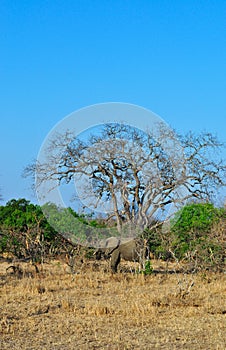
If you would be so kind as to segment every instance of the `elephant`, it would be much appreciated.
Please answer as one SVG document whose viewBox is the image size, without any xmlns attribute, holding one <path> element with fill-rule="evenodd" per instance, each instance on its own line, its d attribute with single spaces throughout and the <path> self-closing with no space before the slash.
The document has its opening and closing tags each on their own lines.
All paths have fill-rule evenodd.
<svg viewBox="0 0 226 350">
<path fill-rule="evenodd" d="M 119 238 L 115 237 L 111 237 L 104 240 L 101 245 L 102 247 L 97 250 L 94 254 L 95 254 L 97 260 L 99 260 L 103 257 L 102 256 L 106 259 L 108 259 L 111 255 L 111 254 L 115 249 L 119 247 L 121 241 Z"/>
<path fill-rule="evenodd" d="M 138 263 L 143 264 L 145 260 L 149 258 L 147 246 L 147 242 L 144 240 L 136 238 L 125 242 L 121 242 L 119 238 L 111 237 L 106 242 L 104 247 L 97 250 L 96 255 L 96 259 L 100 260 L 103 255 L 105 259 L 112 258 L 110 263 L 112 272 L 116 274 L 119 263 L 120 263 L 121 259 L 128 261 L 140 262 Z M 113 247 L 113 243 L 115 244 Z"/>
</svg>

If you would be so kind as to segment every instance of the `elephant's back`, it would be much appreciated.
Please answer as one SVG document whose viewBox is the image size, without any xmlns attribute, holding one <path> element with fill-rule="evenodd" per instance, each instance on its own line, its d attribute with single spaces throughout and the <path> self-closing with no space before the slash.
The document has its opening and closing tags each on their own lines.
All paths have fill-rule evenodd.
<svg viewBox="0 0 226 350">
<path fill-rule="evenodd" d="M 121 256 L 124 260 L 131 261 L 135 261 L 139 260 L 139 254 L 136 243 L 135 241 L 131 241 L 126 243 L 125 243 L 121 245 L 120 246 L 119 248 Z"/>
</svg>

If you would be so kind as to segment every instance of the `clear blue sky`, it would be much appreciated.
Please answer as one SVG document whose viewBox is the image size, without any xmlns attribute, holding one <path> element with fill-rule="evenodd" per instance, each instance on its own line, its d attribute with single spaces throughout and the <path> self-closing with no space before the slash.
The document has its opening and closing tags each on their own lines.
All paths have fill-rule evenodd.
<svg viewBox="0 0 226 350">
<path fill-rule="evenodd" d="M 226 140 L 226 0 L 220 0 L 138 0 L 67 0 L 63 1 L 55 0 L 1 0 L 0 5 L 0 102 L 1 125 L 0 147 L 1 153 L 0 186 L 4 201 L 14 198 L 25 197 L 34 201 L 29 186 L 29 181 L 22 179 L 21 174 L 25 166 L 35 159 L 44 138 L 54 125 L 70 113 L 82 107 L 97 103 L 113 101 L 133 103 L 148 108 L 159 115 L 174 128 L 180 132 L 205 130 L 217 133 L 222 142 Z"/>
</svg>

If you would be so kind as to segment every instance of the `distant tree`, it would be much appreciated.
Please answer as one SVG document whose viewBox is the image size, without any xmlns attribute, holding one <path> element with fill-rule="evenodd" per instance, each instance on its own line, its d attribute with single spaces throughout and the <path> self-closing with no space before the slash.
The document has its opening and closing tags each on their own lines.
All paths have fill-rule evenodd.
<svg viewBox="0 0 226 350">
<path fill-rule="evenodd" d="M 48 248 L 49 244 L 53 242 L 56 236 L 56 233 L 44 216 L 40 206 L 31 203 L 25 199 L 12 199 L 4 206 L 0 206 L 0 228 L 1 232 L 0 239 L 0 251 L 7 251 L 20 258 L 24 257 L 29 257 L 34 260 L 42 258 L 46 252 L 45 249 Z"/>
<path fill-rule="evenodd" d="M 41 261 L 50 257 L 61 256 L 68 257 L 65 260 L 71 267 L 75 257 L 81 253 L 81 248 L 73 238 L 73 233 L 75 236 L 78 232 L 82 241 L 84 231 L 84 227 L 104 227 L 103 223 L 98 223 L 98 220 L 93 220 L 90 216 L 79 215 L 71 208 L 62 209 L 53 204 L 46 204 L 44 209 L 25 199 L 21 199 L 13 199 L 7 202 L 5 206 L 0 206 L 0 253 L 10 253 L 19 259 L 24 258 L 30 259 L 34 262 Z M 48 213 L 52 216 L 50 220 L 43 214 L 48 206 Z M 72 226 L 71 219 L 71 215 L 77 218 L 76 223 L 78 224 Z M 52 223 L 58 230 L 56 231 L 51 225 Z M 58 216 L 59 210 L 62 215 Z M 87 253 L 85 249 L 83 253 Z M 64 233 L 62 236 L 62 230 Z"/>
<path fill-rule="evenodd" d="M 225 228 L 226 230 L 226 212 L 225 208 L 216 208 L 213 204 L 201 202 L 199 203 L 191 203 L 186 205 L 176 213 L 171 222 L 170 230 L 166 232 L 161 230 L 161 226 L 146 230 L 146 233 L 150 243 L 150 249 L 154 256 L 166 260 L 171 259 L 188 263 L 191 269 L 205 269 L 209 268 L 220 269 L 224 266 L 225 261 L 226 243 Z M 184 267 L 187 268 L 185 263 Z"/>
<path fill-rule="evenodd" d="M 174 230 L 183 234 L 187 233 L 192 232 L 198 235 L 202 232 L 208 233 L 213 225 L 213 224 L 217 222 L 221 217 L 226 216 L 225 210 L 221 208 L 217 208 L 211 203 L 192 203 L 187 205 L 178 212 L 173 220 L 173 230 Z"/>
<path fill-rule="evenodd" d="M 127 224 L 131 226 L 142 230 L 152 225 L 154 219 L 158 214 L 162 219 L 171 204 L 178 208 L 185 204 L 187 200 L 194 198 L 206 201 L 210 200 L 219 187 L 226 185 L 226 165 L 215 155 L 223 146 L 211 133 L 203 133 L 197 136 L 190 132 L 184 136 L 177 135 L 160 124 L 156 133 L 149 131 L 145 132 L 124 124 L 114 123 L 108 123 L 101 129 L 97 135 L 93 134 L 88 140 L 82 140 L 69 132 L 57 135 L 49 141 L 49 152 L 44 161 L 26 167 L 24 175 L 36 175 L 36 185 L 38 190 L 49 182 L 54 188 L 64 183 L 69 183 L 76 177 L 85 188 L 79 193 L 80 199 L 85 200 L 90 209 L 94 209 L 99 206 L 99 201 L 112 204 L 112 210 L 109 214 L 109 218 L 114 216 L 118 230 L 121 233 L 123 225 Z M 91 189 L 96 196 L 91 196 Z M 180 141 L 181 148 L 177 147 Z"/>
<path fill-rule="evenodd" d="M 175 216 L 172 223 L 171 234 L 171 248 L 175 255 L 179 259 L 184 259 L 193 261 L 199 266 L 205 267 L 213 265 L 214 266 L 221 266 L 224 262 L 225 250 L 226 252 L 225 240 L 219 239 L 219 233 L 215 230 L 217 226 L 218 228 L 220 223 L 226 220 L 226 211 L 222 208 L 216 208 L 212 203 L 191 203 L 180 210 Z"/>
</svg>

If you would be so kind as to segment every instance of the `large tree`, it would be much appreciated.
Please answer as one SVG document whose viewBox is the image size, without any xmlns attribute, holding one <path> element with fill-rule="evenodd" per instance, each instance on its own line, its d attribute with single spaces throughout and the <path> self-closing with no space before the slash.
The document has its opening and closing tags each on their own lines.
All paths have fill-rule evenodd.
<svg viewBox="0 0 226 350">
<path fill-rule="evenodd" d="M 65 183 L 69 183 L 75 179 L 77 186 L 77 195 L 84 205 L 93 210 L 100 210 L 107 203 L 106 218 L 113 218 L 117 224 L 117 228 L 120 233 L 125 224 L 130 227 L 142 230 L 152 224 L 157 216 L 163 219 L 190 199 L 210 200 L 218 188 L 225 185 L 226 166 L 215 154 L 223 146 L 211 133 L 203 133 L 197 136 L 190 132 L 185 136 L 178 135 L 161 124 L 154 130 L 149 130 L 145 132 L 122 123 L 108 123 L 98 129 L 98 132 L 83 138 L 77 137 L 69 131 L 62 134 L 58 134 L 49 141 L 48 151 L 43 159 L 26 168 L 26 174 L 36 174 L 36 188 L 44 192 Z"/>
</svg>

